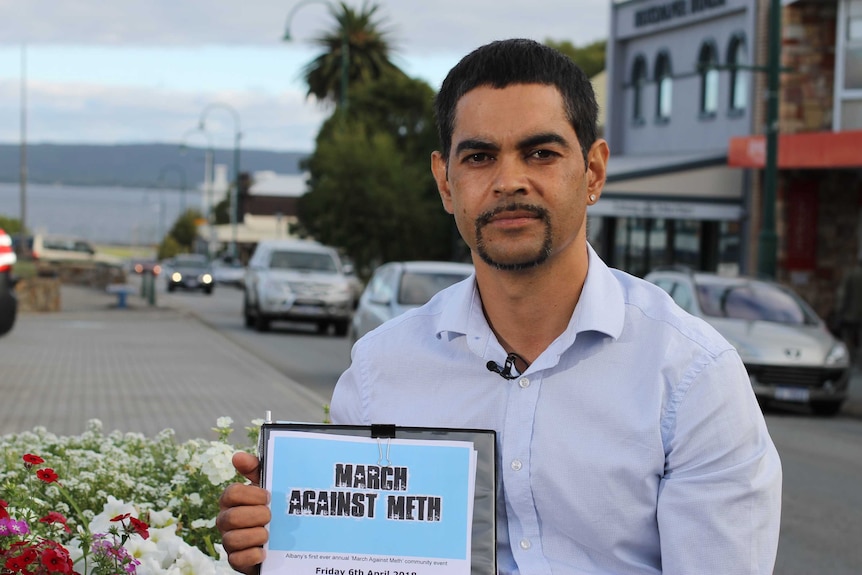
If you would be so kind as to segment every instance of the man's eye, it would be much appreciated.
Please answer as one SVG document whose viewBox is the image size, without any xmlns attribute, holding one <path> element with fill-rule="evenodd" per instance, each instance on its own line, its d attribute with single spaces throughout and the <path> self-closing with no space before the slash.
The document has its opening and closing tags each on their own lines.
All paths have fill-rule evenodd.
<svg viewBox="0 0 862 575">
<path fill-rule="evenodd" d="M 538 159 L 549 159 L 557 155 L 556 153 L 549 150 L 542 149 L 540 150 L 536 150 L 532 151 L 530 155 Z"/>
<path fill-rule="evenodd" d="M 481 163 L 486 161 L 490 159 L 489 154 L 480 152 L 481 153 L 475 153 L 465 156 L 464 161 L 468 163 Z"/>
</svg>

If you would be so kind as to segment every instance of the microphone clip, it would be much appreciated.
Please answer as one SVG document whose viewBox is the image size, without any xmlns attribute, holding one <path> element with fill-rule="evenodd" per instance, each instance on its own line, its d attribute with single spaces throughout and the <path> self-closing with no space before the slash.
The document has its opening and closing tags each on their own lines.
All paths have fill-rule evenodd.
<svg viewBox="0 0 862 575">
<path fill-rule="evenodd" d="M 515 361 L 520 360 L 526 364 L 526 361 L 517 354 L 513 353 L 508 353 L 504 365 L 502 366 L 493 361 L 487 361 L 486 368 L 490 371 L 496 373 L 508 381 L 519 377 L 520 373 L 513 373 L 513 367 L 516 371 Z"/>
</svg>

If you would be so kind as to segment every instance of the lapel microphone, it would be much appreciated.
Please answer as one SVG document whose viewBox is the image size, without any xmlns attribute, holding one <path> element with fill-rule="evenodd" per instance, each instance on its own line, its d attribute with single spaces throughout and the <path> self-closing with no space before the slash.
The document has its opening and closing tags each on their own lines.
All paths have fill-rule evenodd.
<svg viewBox="0 0 862 575">
<path fill-rule="evenodd" d="M 504 365 L 502 366 L 493 361 L 487 361 L 486 368 L 490 371 L 496 373 L 507 380 L 511 380 L 517 378 L 520 374 L 513 374 L 512 370 L 517 359 L 520 359 L 526 363 L 526 361 L 518 355 L 514 353 L 509 353 L 506 358 Z"/>
</svg>

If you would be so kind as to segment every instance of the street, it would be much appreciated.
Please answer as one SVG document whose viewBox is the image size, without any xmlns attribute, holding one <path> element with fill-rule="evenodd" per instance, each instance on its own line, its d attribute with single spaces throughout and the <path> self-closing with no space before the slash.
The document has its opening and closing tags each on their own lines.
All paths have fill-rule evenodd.
<svg viewBox="0 0 862 575">
<path fill-rule="evenodd" d="M 813 573 L 827 573 L 831 575 L 858 575 L 862 570 L 862 489 L 862 420 L 845 415 L 830 418 L 816 417 L 803 410 L 786 410 L 770 409 L 766 414 L 767 425 L 781 456 L 784 474 L 782 528 L 775 575 L 809 575 Z M 270 333 L 258 333 L 243 326 L 241 289 L 219 285 L 211 297 L 195 293 L 159 294 L 160 304 L 185 308 L 241 346 L 257 355 L 279 371 L 328 398 L 340 372 L 349 365 L 350 340 L 316 334 L 310 326 L 275 323 Z"/>
</svg>

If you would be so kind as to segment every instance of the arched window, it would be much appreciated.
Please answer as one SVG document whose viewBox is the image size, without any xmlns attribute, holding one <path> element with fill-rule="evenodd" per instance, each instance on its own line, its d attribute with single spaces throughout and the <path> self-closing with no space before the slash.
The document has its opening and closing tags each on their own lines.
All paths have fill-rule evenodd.
<svg viewBox="0 0 862 575">
<path fill-rule="evenodd" d="M 714 116 L 717 110 L 718 104 L 719 73 L 717 68 L 718 64 L 717 51 L 714 45 L 710 42 L 706 42 L 701 47 L 698 58 L 698 69 L 700 76 L 701 91 L 700 108 L 701 114 L 705 116 Z"/>
<path fill-rule="evenodd" d="M 657 94 L 656 105 L 656 115 L 659 120 L 668 120 L 671 114 L 672 100 L 672 74 L 670 58 L 666 52 L 662 52 L 658 56 L 655 67 L 655 76 Z"/>
<path fill-rule="evenodd" d="M 748 85 L 748 71 L 746 67 L 749 63 L 745 38 L 741 33 L 731 38 L 728 48 L 727 62 L 730 69 L 730 85 L 729 106 L 731 111 L 741 111 L 747 109 Z"/>
<path fill-rule="evenodd" d="M 631 77 L 631 83 L 633 94 L 633 104 L 632 115 L 634 122 L 644 122 L 643 105 L 643 94 L 645 86 L 647 82 L 647 67 L 646 62 L 643 56 L 637 56 L 634 60 Z"/>
</svg>

